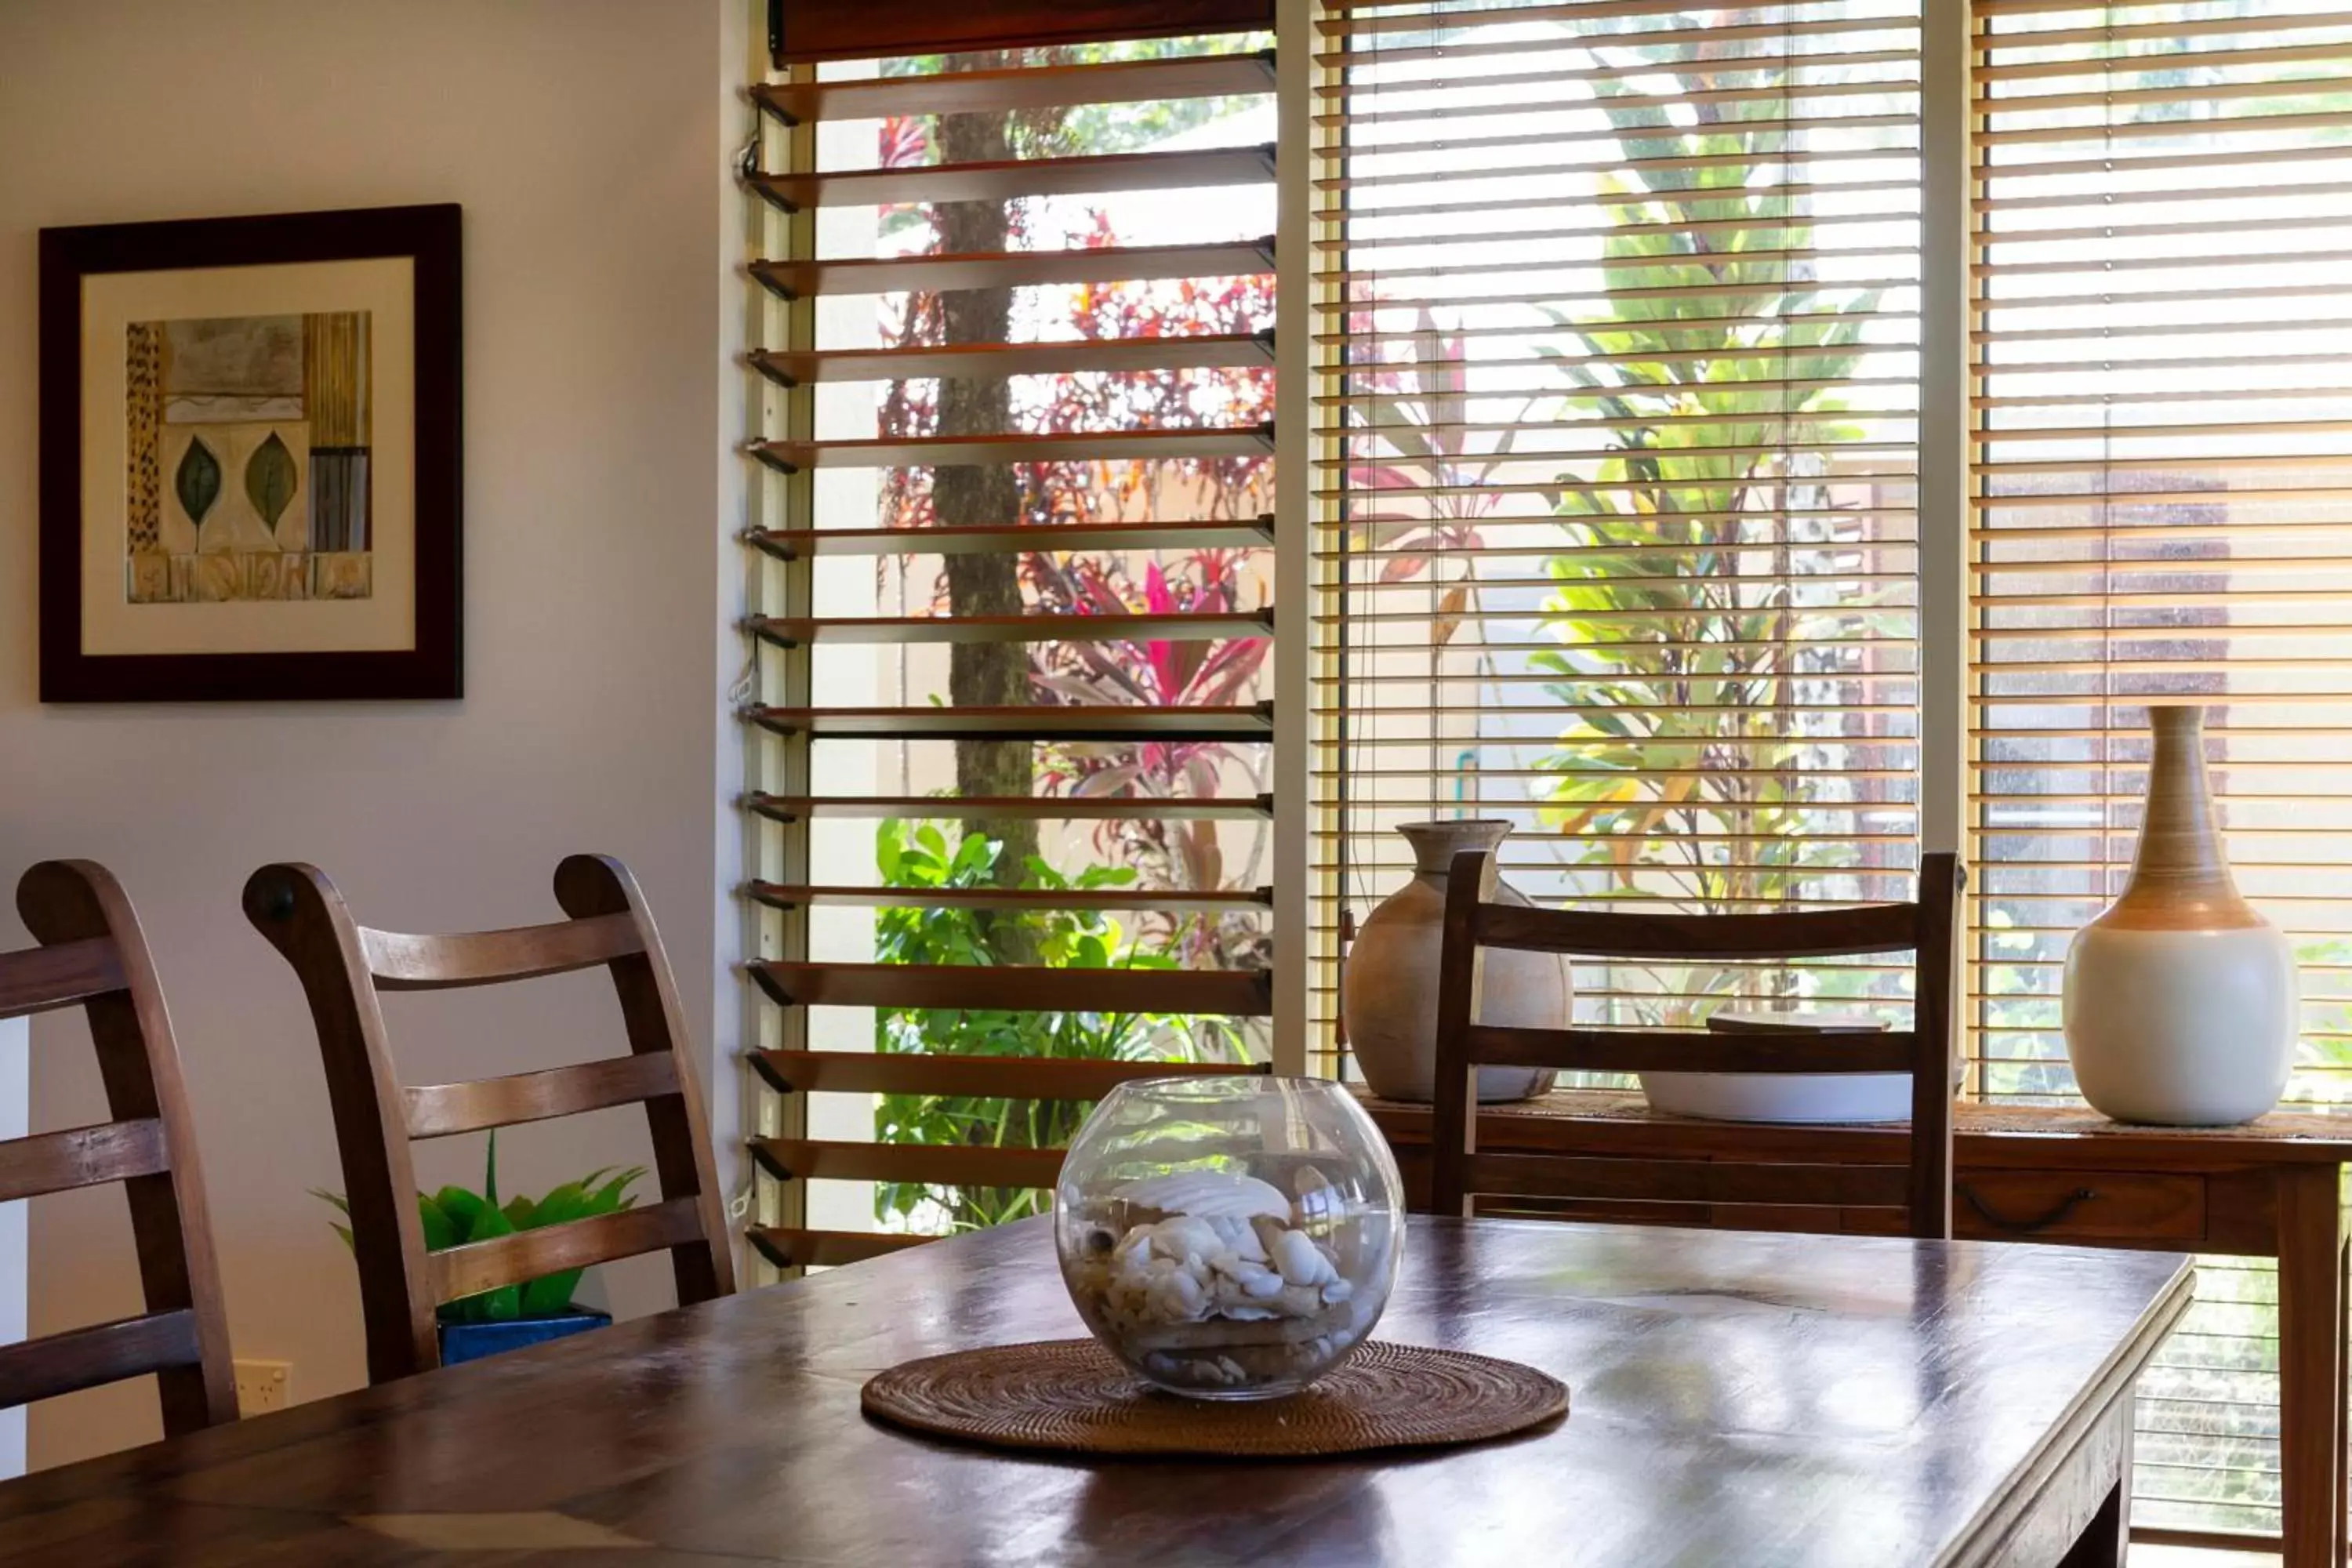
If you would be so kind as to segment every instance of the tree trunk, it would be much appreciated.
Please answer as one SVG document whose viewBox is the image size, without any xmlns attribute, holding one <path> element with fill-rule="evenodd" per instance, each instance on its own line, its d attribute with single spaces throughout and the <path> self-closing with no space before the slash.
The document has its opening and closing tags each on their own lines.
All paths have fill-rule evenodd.
<svg viewBox="0 0 2352 1568">
<path fill-rule="evenodd" d="M 1006 525 L 1020 521 L 1022 496 L 1009 466 L 944 466 L 934 472 L 936 520 L 942 526 Z M 950 700 L 956 706 L 1018 706 L 1028 700 L 1029 651 L 1020 644 L 958 643 L 950 646 Z M 957 616 L 1019 614 L 1023 607 L 1017 555 L 980 552 L 944 558 L 950 612 Z M 955 748 L 958 792 L 966 796 L 1027 796 L 1034 784 L 1032 742 L 1023 740 L 958 742 Z M 998 434 L 1012 427 L 1010 389 L 1003 378 L 950 378 L 941 383 L 938 430 L 943 436 Z M 999 289 L 945 292 L 940 300 L 945 342 L 995 343 L 1009 338 L 1013 290 Z M 1012 231 L 1004 202 L 943 203 L 936 212 L 942 250 L 952 255 L 1007 250 Z M 942 161 L 954 163 L 1006 159 L 1012 155 L 1008 116 L 1000 113 L 943 116 L 939 123 Z M 1035 823 L 1022 819 L 972 821 L 966 829 L 1001 843 L 995 879 L 1003 886 L 1016 885 L 1039 846 Z M 1034 961 L 1034 944 L 1022 921 L 1008 919 L 992 931 L 1000 959 L 1014 963 Z"/>
</svg>

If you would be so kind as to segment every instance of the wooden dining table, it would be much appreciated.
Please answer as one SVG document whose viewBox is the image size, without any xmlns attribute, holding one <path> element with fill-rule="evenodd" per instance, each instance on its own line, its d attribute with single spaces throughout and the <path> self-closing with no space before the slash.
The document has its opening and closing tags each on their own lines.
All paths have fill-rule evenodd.
<svg viewBox="0 0 2352 1568">
<path fill-rule="evenodd" d="M 1911 1564 L 2114 1568 L 2121 1560 L 2133 1380 L 2190 1299 L 2189 1260 L 2154 1253 L 1415 1216 L 1380 1338 L 1515 1358 L 1570 1385 L 1568 1417 L 1515 1440 L 1334 1461 L 1095 1461 L 953 1446 L 887 1428 L 860 1415 L 861 1384 L 892 1363 L 951 1349 L 1079 1334 L 1043 1219 L 1015 1225 L 0 1484 L 0 1568 L 242 1564 L 1588 1564 L 1628 1568 L 1900 1568 Z"/>
</svg>

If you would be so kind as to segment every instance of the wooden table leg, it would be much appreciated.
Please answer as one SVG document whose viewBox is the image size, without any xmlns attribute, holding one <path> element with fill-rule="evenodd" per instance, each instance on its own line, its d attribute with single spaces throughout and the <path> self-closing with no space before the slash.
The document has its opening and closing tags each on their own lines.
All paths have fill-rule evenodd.
<svg viewBox="0 0 2352 1568">
<path fill-rule="evenodd" d="M 2118 1400 L 2118 1412 L 2112 1424 L 2118 1431 L 2116 1480 L 2098 1505 L 2097 1510 L 2059 1564 L 2057 1568 L 2126 1568 L 2129 1550 L 2129 1523 L 2134 1438 L 2132 1415 L 2135 1404 L 2132 1392 L 2127 1389 Z"/>
<path fill-rule="evenodd" d="M 2283 1165 L 2278 1171 L 2281 1448 L 2284 1545 L 2283 1568 L 2342 1568 L 2346 1543 L 2346 1304 L 2345 1236 L 2340 1215 L 2340 1166 L 2334 1163 Z"/>
</svg>

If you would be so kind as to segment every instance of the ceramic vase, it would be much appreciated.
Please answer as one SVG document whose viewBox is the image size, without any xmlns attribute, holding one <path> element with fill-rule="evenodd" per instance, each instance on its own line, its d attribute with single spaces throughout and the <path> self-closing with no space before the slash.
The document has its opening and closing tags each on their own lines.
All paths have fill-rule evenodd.
<svg viewBox="0 0 2352 1568">
<path fill-rule="evenodd" d="M 1438 984 L 1443 916 L 1451 864 L 1458 851 L 1497 847 L 1511 828 L 1505 820 L 1455 819 L 1402 825 L 1398 829 L 1412 847 L 1413 879 L 1373 910 L 1358 931 L 1345 965 L 1340 1005 L 1348 1039 L 1367 1086 L 1383 1099 L 1424 1102 L 1433 1100 Z M 1486 952 L 1480 1021 L 1507 1026 L 1559 1027 L 1568 1021 L 1571 989 L 1567 961 L 1559 955 L 1496 950 Z M 1480 1068 L 1477 1098 L 1489 1102 L 1528 1098 L 1550 1088 L 1551 1072 L 1516 1068 Z M 1524 896 L 1498 882 L 1496 901 L 1533 907 Z"/>
<path fill-rule="evenodd" d="M 2081 1091 L 2095 1108 L 2117 1121 L 2189 1126 L 2226 1125 L 2250 1121 L 2272 1109 L 2287 1082 L 2299 1026 L 2299 982 L 2286 937 L 2239 896 L 2216 829 L 2201 743 L 2204 710 L 2195 705 L 2151 705 L 2155 742 L 2142 828 L 2129 881 L 2120 898 L 2075 937 L 2065 961 L 2063 1027 Z"/>
</svg>

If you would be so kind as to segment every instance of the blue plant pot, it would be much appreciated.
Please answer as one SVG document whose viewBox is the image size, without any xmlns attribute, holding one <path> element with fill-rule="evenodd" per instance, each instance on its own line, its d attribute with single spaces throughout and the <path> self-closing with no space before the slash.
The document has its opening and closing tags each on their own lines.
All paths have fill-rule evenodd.
<svg viewBox="0 0 2352 1568">
<path fill-rule="evenodd" d="M 439 1325 L 438 1331 L 442 1364 L 452 1365 L 608 1326 L 613 1321 L 609 1312 L 576 1310 L 558 1316 L 491 1322 Z"/>
</svg>

